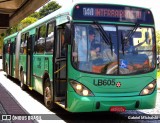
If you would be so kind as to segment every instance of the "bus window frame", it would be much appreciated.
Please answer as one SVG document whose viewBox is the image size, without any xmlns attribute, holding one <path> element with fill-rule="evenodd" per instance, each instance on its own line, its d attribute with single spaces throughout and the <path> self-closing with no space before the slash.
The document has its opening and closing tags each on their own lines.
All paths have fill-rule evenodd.
<svg viewBox="0 0 160 123">
<path fill-rule="evenodd" d="M 11 40 L 10 38 L 7 42 L 7 53 L 10 54 L 11 50 Z"/>
<path fill-rule="evenodd" d="M 37 28 L 38 30 L 38 37 L 36 41 L 35 40 L 36 44 L 35 43 L 36 46 L 36 52 L 38 54 L 44 54 L 46 50 L 45 46 L 46 42 L 45 44 L 46 40 L 47 27 L 46 23 L 44 23 Z M 41 45 L 40 43 L 39 42 L 39 41 L 41 37 L 41 32 L 43 25 L 45 28 L 45 30 L 44 37 L 45 35 L 44 39 L 41 40 L 44 40 Z M 39 45 L 40 44 L 40 48 L 42 47 L 42 52 L 38 49 L 39 47 L 37 45 Z M 43 37 L 42 36 L 42 38 L 43 38 Z M 43 46 L 43 44 L 44 44 L 44 45 Z"/>
<path fill-rule="evenodd" d="M 47 26 L 46 31 L 45 44 L 45 52 L 50 54 L 51 53 L 52 55 L 54 48 L 54 39 L 55 41 L 54 37 L 54 33 L 55 29 L 54 31 L 55 24 L 54 26 L 54 21 L 50 21 L 52 22 L 48 22 L 46 26 Z M 52 48 L 51 51 L 48 51 L 47 46 L 47 40 L 49 31 L 50 27 L 49 29 L 50 25 L 49 27 L 50 24 L 53 25 L 52 32 L 53 32 L 53 36 L 50 37 L 53 37 L 53 42 L 51 41 Z"/>
<path fill-rule="evenodd" d="M 24 53 L 26 56 L 27 52 L 27 44 L 29 36 L 29 32 L 25 32 L 27 33 L 24 33 L 25 37 L 24 42 L 24 48 L 23 46 L 24 50 Z"/>
<path fill-rule="evenodd" d="M 56 46 L 58 46 L 56 50 L 58 50 L 56 52 L 56 56 L 58 56 L 58 58 L 63 58 L 67 56 L 62 56 L 61 51 L 62 53 L 62 45 L 61 38 L 62 34 L 65 30 L 64 26 L 58 26 L 56 30 L 57 30 L 57 34 L 56 32 L 57 37 L 57 41 Z M 64 23 L 64 25 L 65 25 L 65 24 Z M 65 35 L 64 34 L 64 36 L 65 36 Z M 65 42 L 64 41 L 64 43 L 65 43 Z"/>
<path fill-rule="evenodd" d="M 16 50 L 16 42 L 17 38 L 14 38 L 13 49 L 13 54 L 15 54 Z"/>
</svg>

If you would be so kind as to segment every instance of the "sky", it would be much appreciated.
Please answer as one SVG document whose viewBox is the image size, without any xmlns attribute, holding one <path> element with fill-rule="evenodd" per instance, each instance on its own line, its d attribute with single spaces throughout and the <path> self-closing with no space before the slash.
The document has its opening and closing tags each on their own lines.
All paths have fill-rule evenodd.
<svg viewBox="0 0 160 123">
<path fill-rule="evenodd" d="M 100 0 L 103 1 L 111 1 L 117 3 L 125 3 L 130 4 L 134 6 L 135 5 L 139 5 L 145 7 L 150 8 L 153 14 L 155 21 L 156 26 L 156 30 L 160 30 L 160 7 L 159 0 Z M 68 5 L 68 3 L 72 3 L 72 1 L 77 1 L 75 0 L 53 0 L 60 4 L 61 6 Z M 94 1 L 99 1 L 97 0 L 91 0 Z"/>
</svg>

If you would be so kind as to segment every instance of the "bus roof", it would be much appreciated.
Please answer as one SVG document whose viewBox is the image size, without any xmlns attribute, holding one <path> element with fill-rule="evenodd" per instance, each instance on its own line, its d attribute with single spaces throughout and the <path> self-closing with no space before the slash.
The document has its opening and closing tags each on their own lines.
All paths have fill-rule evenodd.
<svg viewBox="0 0 160 123">
<path fill-rule="evenodd" d="M 4 42 L 5 44 L 7 40 L 10 39 L 15 38 L 17 36 L 18 32 L 15 33 L 10 35 L 4 38 Z"/>
<path fill-rule="evenodd" d="M 70 15 L 71 13 L 72 8 L 71 10 L 70 7 L 63 7 L 59 9 L 46 16 L 34 23 L 30 25 L 22 30 L 22 33 L 26 31 L 27 30 L 29 30 L 40 25 L 41 25 L 46 22 L 54 19 L 55 18 L 56 18 L 64 14 Z"/>
</svg>

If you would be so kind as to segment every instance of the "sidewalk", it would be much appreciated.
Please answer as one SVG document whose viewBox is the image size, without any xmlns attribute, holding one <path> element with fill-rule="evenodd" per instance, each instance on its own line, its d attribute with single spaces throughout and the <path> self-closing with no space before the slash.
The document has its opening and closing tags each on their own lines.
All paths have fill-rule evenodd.
<svg viewBox="0 0 160 123">
<path fill-rule="evenodd" d="M 17 119 L 18 117 L 19 116 L 24 117 L 22 116 L 27 116 L 29 114 L 17 101 L 4 87 L 0 82 L 0 117 L 1 115 L 0 119 L 0 123 L 2 120 L 2 122 L 6 122 L 5 121 L 10 123 L 13 119 L 13 123 L 21 123 L 22 121 Z M 36 121 L 28 120 L 22 122 L 26 123 L 36 123 Z"/>
</svg>

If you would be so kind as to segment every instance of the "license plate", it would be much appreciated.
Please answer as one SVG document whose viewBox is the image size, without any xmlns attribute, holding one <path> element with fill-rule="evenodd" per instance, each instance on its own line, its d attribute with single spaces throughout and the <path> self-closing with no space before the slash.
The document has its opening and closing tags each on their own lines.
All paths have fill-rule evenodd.
<svg viewBox="0 0 160 123">
<path fill-rule="evenodd" d="M 113 106 L 111 107 L 110 108 L 110 112 L 125 112 L 126 110 L 126 108 L 122 106 Z"/>
</svg>

